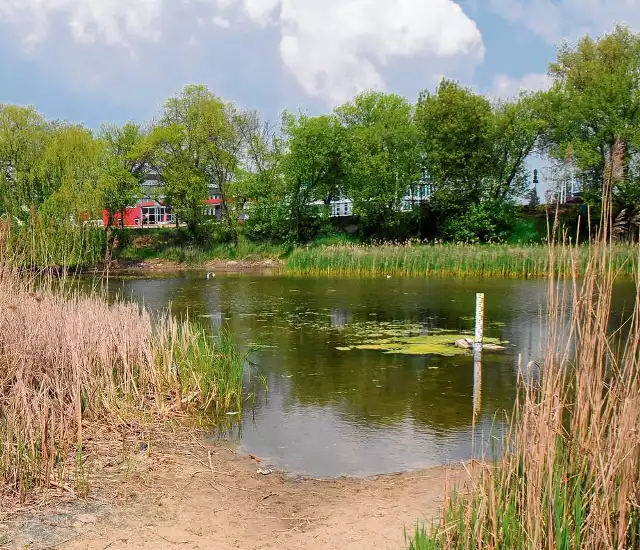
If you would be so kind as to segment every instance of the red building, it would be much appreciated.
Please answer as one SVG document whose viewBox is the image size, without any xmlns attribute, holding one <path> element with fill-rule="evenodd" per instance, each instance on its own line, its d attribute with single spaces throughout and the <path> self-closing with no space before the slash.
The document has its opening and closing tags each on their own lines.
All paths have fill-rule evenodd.
<svg viewBox="0 0 640 550">
<path fill-rule="evenodd" d="M 140 201 L 134 206 L 126 208 L 124 215 L 124 227 L 129 228 L 158 227 L 175 224 L 176 222 L 175 217 L 170 207 L 161 202 L 147 198 Z M 203 214 L 207 217 L 215 217 L 219 220 L 222 216 L 221 205 L 222 201 L 218 196 L 204 201 L 203 206 Z M 112 225 L 116 226 L 120 226 L 121 222 L 121 214 L 118 213 L 113 216 Z M 103 223 L 106 227 L 109 222 L 109 212 L 105 210 L 103 213 Z"/>
</svg>

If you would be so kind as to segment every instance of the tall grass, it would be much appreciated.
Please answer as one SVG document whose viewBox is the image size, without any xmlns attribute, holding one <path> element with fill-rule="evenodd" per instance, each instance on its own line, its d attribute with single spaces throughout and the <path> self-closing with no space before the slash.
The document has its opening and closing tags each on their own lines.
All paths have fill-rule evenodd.
<svg viewBox="0 0 640 550">
<path fill-rule="evenodd" d="M 566 274 L 550 280 L 547 319 L 549 329 L 541 374 L 537 382 L 520 380 L 522 392 L 514 413 L 510 434 L 504 442 L 504 455 L 490 464 L 484 464 L 469 492 L 459 491 L 448 495 L 442 520 L 436 527 L 419 527 L 411 544 L 411 549 L 467 549 L 476 548 L 551 549 L 623 549 L 640 548 L 640 279 L 631 318 L 620 331 L 610 334 L 611 301 L 616 273 L 615 250 L 608 236 L 611 232 L 610 199 L 605 195 L 602 227 L 597 242 L 590 247 L 585 262 L 583 249 L 568 246 L 560 251 L 552 246 L 549 252 L 550 273 Z"/>
<path fill-rule="evenodd" d="M 14 264 L 23 268 L 62 268 L 71 269 L 87 267 L 97 264 L 104 259 L 106 247 L 106 234 L 104 230 L 98 227 L 48 221 L 35 214 L 30 223 L 20 225 L 16 222 L 0 222 L 0 230 L 2 234 L 2 245 L 11 252 L 10 256 Z M 9 257 L 5 255 L 5 261 Z"/>
<path fill-rule="evenodd" d="M 571 251 L 564 247 L 557 247 L 554 252 L 559 260 L 551 263 L 548 247 L 540 245 L 523 246 L 503 245 L 466 245 L 446 244 L 418 245 L 406 244 L 354 245 L 298 248 L 287 258 L 286 269 L 289 273 L 305 275 L 346 275 L 365 276 L 369 275 L 495 277 L 508 278 L 545 278 L 551 273 L 567 275 L 571 270 L 570 258 L 577 260 L 575 266 L 581 274 L 585 272 L 590 258 L 589 246 L 574 247 Z M 617 245 L 612 252 L 610 260 L 617 271 L 628 276 L 634 275 L 637 271 L 638 263 L 636 247 L 629 245 Z"/>
<path fill-rule="evenodd" d="M 165 313 L 155 318 L 136 304 L 128 302 L 109 303 L 99 294 L 84 295 L 75 292 L 36 287 L 35 279 L 26 279 L 13 268 L 0 265 L 0 483 L 0 487 L 16 498 L 25 499 L 34 488 L 73 480 L 76 474 L 69 465 L 76 453 L 82 454 L 84 425 L 98 422 L 104 426 L 123 417 L 142 422 L 156 414 L 166 415 L 181 410 L 221 413 L 241 407 L 242 378 L 244 359 L 229 337 L 224 335 L 217 341 L 188 322 L 182 322 Z"/>
</svg>

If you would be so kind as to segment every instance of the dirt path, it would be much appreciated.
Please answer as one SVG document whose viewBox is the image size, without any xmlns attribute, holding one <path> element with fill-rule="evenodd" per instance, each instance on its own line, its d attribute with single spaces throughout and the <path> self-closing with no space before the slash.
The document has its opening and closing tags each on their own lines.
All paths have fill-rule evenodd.
<svg viewBox="0 0 640 550">
<path fill-rule="evenodd" d="M 401 549 L 405 547 L 405 527 L 410 531 L 418 518 L 438 517 L 446 480 L 463 481 L 466 476 L 461 468 L 448 469 L 442 468 L 365 480 L 343 478 L 325 481 L 293 478 L 277 472 L 266 476 L 256 473 L 261 464 L 225 445 L 200 445 L 196 452 L 139 454 L 126 468 L 137 472 L 124 481 L 113 502 L 94 501 L 58 503 L 53 507 L 15 517 L 0 530 L 0 548 L 57 548 L 102 550 L 175 548 L 194 549 L 304 549 L 363 549 L 378 548 Z"/>
</svg>

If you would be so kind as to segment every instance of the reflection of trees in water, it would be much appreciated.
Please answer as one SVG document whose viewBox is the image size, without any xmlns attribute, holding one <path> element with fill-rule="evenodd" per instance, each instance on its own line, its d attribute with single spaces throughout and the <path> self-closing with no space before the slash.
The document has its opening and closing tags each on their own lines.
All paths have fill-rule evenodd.
<svg viewBox="0 0 640 550">
<path fill-rule="evenodd" d="M 417 426 L 429 427 L 441 432 L 470 428 L 472 423 L 473 405 L 473 358 L 469 356 L 451 358 L 435 357 L 405 357 L 386 355 L 373 351 L 354 351 L 324 355 L 316 355 L 312 361 L 301 360 L 298 369 L 280 373 L 276 378 L 270 378 L 270 391 L 278 391 L 286 386 L 285 406 L 293 407 L 299 404 L 333 408 L 337 414 L 353 423 L 383 426 L 397 425 L 409 418 Z M 503 358 L 488 364 L 483 373 L 483 387 L 487 389 L 482 401 L 482 415 L 491 417 L 499 410 L 510 410 L 515 396 L 516 382 L 510 367 L 512 358 Z M 278 358 L 263 357 L 263 367 L 270 372 L 277 367 Z"/>
<path fill-rule="evenodd" d="M 541 344 L 540 312 L 546 301 L 547 282 L 541 281 L 496 281 L 396 279 L 386 280 L 265 277 L 261 278 L 221 276 L 207 282 L 202 274 L 186 274 L 159 279 L 129 280 L 120 285 L 122 295 L 134 297 L 150 308 L 163 309 L 171 302 L 173 312 L 188 313 L 191 318 L 206 315 L 205 321 L 215 327 L 224 324 L 230 328 L 239 343 L 262 343 L 276 347 L 258 355 L 263 373 L 270 375 L 271 392 L 285 392 L 288 402 L 332 407 L 350 421 L 382 426 L 406 420 L 438 430 L 467 429 L 471 423 L 473 404 L 473 360 L 471 356 L 450 358 L 393 356 L 374 351 L 339 352 L 335 348 L 344 345 L 343 327 L 367 321 L 407 322 L 420 325 L 420 334 L 429 334 L 433 329 L 472 330 L 476 291 L 486 293 L 487 336 L 503 338 L 515 344 L 512 352 L 503 356 L 487 355 L 483 357 L 481 417 L 490 418 L 496 410 L 511 410 L 515 390 L 518 353 L 523 353 L 523 366 L 538 355 Z"/>
</svg>

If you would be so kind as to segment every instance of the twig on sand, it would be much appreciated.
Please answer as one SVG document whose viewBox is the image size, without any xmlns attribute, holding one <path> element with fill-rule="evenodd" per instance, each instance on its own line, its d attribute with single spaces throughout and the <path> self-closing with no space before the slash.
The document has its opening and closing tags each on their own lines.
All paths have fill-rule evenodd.
<svg viewBox="0 0 640 550">
<path fill-rule="evenodd" d="M 151 531 L 152 534 L 162 539 L 171 544 L 177 545 L 190 544 L 194 541 L 173 541 L 169 539 L 166 538 L 158 533 L 154 532 L 151 526 L 146 526 L 147 529 Z"/>
<path fill-rule="evenodd" d="M 119 542 L 126 542 L 129 540 L 125 538 L 119 538 L 107 544 L 102 550 L 106 550 L 115 544 Z"/>
</svg>

